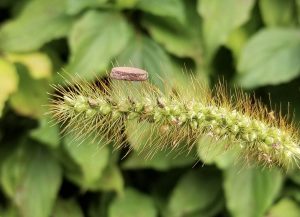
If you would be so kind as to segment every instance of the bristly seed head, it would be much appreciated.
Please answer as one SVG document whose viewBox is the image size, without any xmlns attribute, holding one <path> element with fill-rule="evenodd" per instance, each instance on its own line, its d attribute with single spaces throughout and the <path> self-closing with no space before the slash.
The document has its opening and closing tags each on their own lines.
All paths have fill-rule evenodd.
<svg viewBox="0 0 300 217">
<path fill-rule="evenodd" d="M 167 146 L 171 146 L 173 151 L 180 143 L 184 142 L 189 150 L 193 147 L 202 136 L 211 137 L 215 140 L 227 140 L 225 151 L 232 147 L 238 147 L 245 160 L 252 159 L 254 163 L 259 162 L 267 166 L 280 166 L 286 168 L 297 164 L 300 154 L 298 135 L 292 124 L 288 124 L 285 118 L 279 114 L 275 115 L 273 111 L 269 112 L 258 100 L 254 104 L 247 95 L 237 90 L 235 96 L 226 97 L 226 92 L 223 85 L 218 85 L 213 92 L 202 86 L 196 96 L 191 93 L 199 89 L 197 81 L 193 81 L 193 90 L 176 90 L 176 94 L 172 91 L 164 93 L 148 82 L 142 82 L 142 86 L 137 87 L 130 81 L 119 86 L 121 81 L 110 81 L 105 83 L 99 80 L 102 89 L 87 82 L 74 80 L 74 88 L 63 88 L 59 86 L 55 87 L 64 97 L 55 97 L 50 105 L 50 110 L 53 116 L 58 122 L 63 124 L 67 130 L 77 132 L 79 138 L 95 136 L 95 139 L 105 138 L 107 142 L 114 142 L 116 148 L 122 147 L 126 142 L 127 131 L 126 126 L 128 122 L 146 123 L 151 126 L 154 137 L 157 133 L 157 138 L 149 139 L 149 150 L 161 150 Z M 119 75 L 120 70 L 115 70 L 114 76 Z"/>
</svg>

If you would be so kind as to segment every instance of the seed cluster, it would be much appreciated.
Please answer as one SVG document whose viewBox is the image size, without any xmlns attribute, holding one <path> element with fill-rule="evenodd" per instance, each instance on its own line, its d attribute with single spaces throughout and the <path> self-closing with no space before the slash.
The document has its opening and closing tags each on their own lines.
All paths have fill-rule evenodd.
<svg viewBox="0 0 300 217">
<path fill-rule="evenodd" d="M 218 140 L 222 139 L 230 141 L 233 144 L 239 144 L 240 149 L 247 155 L 267 165 L 275 165 L 288 166 L 293 161 L 300 156 L 300 150 L 296 139 L 288 132 L 277 127 L 264 122 L 234 109 L 230 110 L 227 108 L 214 105 L 204 104 L 193 99 L 182 103 L 178 97 L 166 98 L 162 93 L 150 94 L 142 93 L 139 101 L 125 96 L 113 99 L 108 95 L 98 93 L 96 98 L 92 96 L 91 91 L 85 91 L 85 95 L 71 93 L 63 95 L 63 100 L 59 100 L 59 108 L 62 114 L 66 116 L 65 118 L 60 117 L 61 120 L 69 119 L 72 124 L 68 124 L 68 128 L 79 128 L 79 130 L 84 128 L 83 121 L 90 123 L 94 123 L 95 130 L 90 130 L 90 126 L 87 128 L 89 132 L 95 131 L 99 134 L 106 134 L 112 141 L 121 131 L 127 120 L 145 121 L 159 127 L 159 133 L 164 134 L 169 134 L 166 138 L 171 141 L 174 147 L 187 138 L 192 144 L 203 135 L 207 135 Z M 115 127 L 114 133 L 107 132 L 112 129 L 113 122 Z M 170 141 L 162 140 L 165 144 Z M 97 132 L 97 127 L 100 132 Z"/>
</svg>

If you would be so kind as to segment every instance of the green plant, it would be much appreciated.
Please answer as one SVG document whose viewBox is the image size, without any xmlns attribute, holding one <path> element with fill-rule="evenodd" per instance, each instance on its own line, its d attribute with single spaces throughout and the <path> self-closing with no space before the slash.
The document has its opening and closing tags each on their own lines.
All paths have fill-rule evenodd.
<svg viewBox="0 0 300 217">
<path fill-rule="evenodd" d="M 186 149 L 191 150 L 203 135 L 208 135 L 217 141 L 222 140 L 227 141 L 224 150 L 236 146 L 240 147 L 240 152 L 246 162 L 250 161 L 259 162 L 269 167 L 277 165 L 287 168 L 298 162 L 300 155 L 299 141 L 295 128 L 284 119 L 280 113 L 275 119 L 273 111 L 268 111 L 266 107 L 256 99 L 252 100 L 249 95 L 236 90 L 228 96 L 222 82 L 215 89 L 214 94 L 206 87 L 193 78 L 191 81 L 193 88 L 182 90 L 182 88 L 171 87 L 169 92 L 164 93 L 148 82 L 137 83 L 141 81 L 118 81 L 108 82 L 96 81 L 99 86 L 80 79 L 73 80 L 74 86 L 70 87 L 54 86 L 57 92 L 50 106 L 50 112 L 57 121 L 65 126 L 64 131 L 74 131 L 75 138 L 84 139 L 91 136 L 100 143 L 105 138 L 107 144 L 113 142 L 116 148 L 121 148 L 126 144 L 127 122 L 139 122 L 141 126 L 145 124 L 150 125 L 152 133 L 140 149 L 150 152 L 155 152 L 169 148 L 174 151 L 181 143 L 186 143 Z M 140 145 L 142 139 L 145 133 L 140 130 L 133 134 Z M 121 70 L 131 71 L 136 69 L 122 67 Z M 199 97 L 193 97 L 192 93 L 197 93 Z"/>
<path fill-rule="evenodd" d="M 143 103 L 137 96 L 145 97 L 149 88 L 151 102 L 160 112 L 157 101 L 169 107 L 173 96 L 181 111 L 186 109 L 184 104 L 194 100 L 205 104 L 199 93 L 209 98 L 210 93 L 217 107 L 221 105 L 232 112 L 233 107 L 244 115 L 253 108 L 247 102 L 244 106 L 235 103 L 240 99 L 249 98 L 246 102 L 260 101 L 270 112 L 259 112 L 263 117 L 250 114 L 250 120 L 256 119 L 281 129 L 282 125 L 288 127 L 286 131 L 296 142 L 297 124 L 300 120 L 299 87 L 300 48 L 299 33 L 300 0 L 80 0 L 0 0 L 0 217 L 66 217 L 129 217 L 136 216 L 153 217 L 157 216 L 168 217 L 211 217 L 216 216 L 251 217 L 276 216 L 300 217 L 299 169 L 284 170 L 259 166 L 269 164 L 248 152 L 244 153 L 238 144 L 221 139 L 215 140 L 216 135 L 204 132 L 207 136 L 201 137 L 190 135 L 174 148 L 163 141 L 178 141 L 178 137 L 164 132 L 178 130 L 183 126 L 170 125 L 172 118 L 164 113 L 157 123 L 147 120 L 153 116 L 148 115 L 146 120 L 140 121 L 138 117 L 130 120 L 122 113 L 120 124 L 124 130 L 112 139 L 112 135 L 106 136 L 104 131 L 91 132 L 86 135 L 69 128 L 65 131 L 57 125 L 52 126 L 51 119 L 43 114 L 49 112 L 47 93 L 57 94 L 49 84 L 60 85 L 71 88 L 76 86 L 78 75 L 84 84 L 84 89 L 98 79 L 108 86 L 113 87 L 105 78 L 112 65 L 140 67 L 149 71 L 149 83 L 142 85 L 124 82 L 116 86 L 117 90 L 109 89 L 118 104 L 123 98 L 126 106 L 129 93 L 135 93 L 128 98 Z M 237 95 L 229 92 L 227 97 L 222 98 L 216 89 L 219 78 L 224 78 L 227 89 L 241 88 Z M 296 123 L 293 131 L 286 124 L 280 124 L 280 114 L 289 116 Z M 65 86 L 60 75 L 64 70 L 70 75 Z M 187 121 L 182 134 L 195 125 Z M 280 158 L 283 168 L 290 167 L 286 159 Z M 108 100 L 106 95 L 95 91 L 97 95 Z M 81 128 L 86 129 L 89 122 L 85 120 Z M 63 105 L 65 100 L 53 97 Z M 96 82 L 98 90 L 105 86 Z M 198 84 L 206 84 L 194 92 Z M 77 100 L 77 96 L 72 95 L 71 99 Z M 234 140 L 245 140 L 237 136 Z M 192 85 L 190 75 L 196 84 Z M 261 158 L 268 161 L 268 155 Z M 157 144 L 161 140 L 166 145 Z M 92 95 L 85 92 L 84 97 Z M 148 139 L 154 140 L 151 144 Z"/>
</svg>

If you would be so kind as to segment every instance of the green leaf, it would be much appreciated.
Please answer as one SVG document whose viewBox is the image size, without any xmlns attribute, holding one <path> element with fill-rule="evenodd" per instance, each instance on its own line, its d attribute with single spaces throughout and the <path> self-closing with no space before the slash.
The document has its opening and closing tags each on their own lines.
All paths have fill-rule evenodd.
<svg viewBox="0 0 300 217">
<path fill-rule="evenodd" d="M 2 115 L 2 111 L 4 107 L 5 103 L 9 96 L 17 90 L 18 86 L 19 79 L 17 73 L 16 69 L 15 69 L 14 65 L 7 61 L 1 58 L 0 59 L 0 118 Z"/>
<path fill-rule="evenodd" d="M 227 167 L 232 165 L 236 161 L 238 160 L 238 155 L 240 151 L 239 149 L 235 148 L 231 148 L 228 150 L 226 150 L 226 146 L 228 146 L 228 141 L 224 140 L 216 141 L 211 138 L 203 136 L 198 142 L 197 147 L 197 153 L 199 157 L 204 163 L 209 165 L 211 164 L 215 164 L 221 169 L 227 168 Z"/>
<path fill-rule="evenodd" d="M 290 171 L 287 175 L 292 181 L 298 185 L 300 185 L 300 171 L 297 169 Z"/>
<path fill-rule="evenodd" d="M 21 217 L 47 217 L 49 216 L 61 183 L 62 175 L 61 170 L 57 162 L 49 153 L 47 149 L 31 140 L 27 139 L 24 143 L 16 147 L 15 151 L 4 161 L 1 170 L 1 183 L 4 191 L 18 209 Z"/>
<path fill-rule="evenodd" d="M 46 110 L 44 105 L 48 104 L 48 97 L 47 92 L 50 88 L 48 81 L 43 79 L 39 80 L 35 80 L 32 78 L 24 67 L 18 67 L 18 73 L 20 80 L 19 84 L 18 91 L 13 94 L 10 98 L 9 102 L 13 109 L 18 113 L 22 115 L 34 118 L 39 118 L 43 115 Z"/>
<path fill-rule="evenodd" d="M 122 174 L 120 170 L 116 165 L 111 164 L 104 170 L 103 174 L 97 184 L 99 188 L 100 189 L 104 191 L 112 191 L 112 190 L 118 193 L 118 195 L 122 195 L 123 194 L 124 186 L 124 182 Z"/>
<path fill-rule="evenodd" d="M 127 169 L 144 169 L 149 168 L 154 169 L 160 171 L 165 171 L 174 168 L 179 168 L 184 167 L 189 165 L 192 166 L 192 164 L 196 162 L 196 158 L 191 152 L 190 154 L 180 153 L 180 151 L 173 150 L 169 149 L 171 150 L 161 150 L 154 154 L 153 157 L 149 158 L 149 153 L 147 152 L 138 153 L 140 152 L 134 152 L 126 159 L 122 165 L 122 168 Z"/>
<path fill-rule="evenodd" d="M 43 144 L 49 145 L 51 147 L 57 147 L 60 143 L 59 129 L 58 125 L 51 126 L 54 125 L 50 123 L 49 116 L 48 118 L 42 117 L 44 118 L 40 119 L 39 127 L 38 128 L 31 131 L 30 133 L 30 137 L 38 141 Z"/>
<path fill-rule="evenodd" d="M 199 63 L 203 61 L 203 49 L 201 31 L 201 21 L 199 16 L 194 9 L 194 5 L 190 1 L 186 1 L 185 10 L 184 10 L 186 22 L 181 23 L 171 18 L 160 19 L 160 18 L 153 16 L 146 16 L 143 20 L 144 26 L 149 30 L 151 35 L 155 40 L 163 45 L 166 49 L 168 51 L 180 57 L 190 57 Z"/>
<path fill-rule="evenodd" d="M 126 128 L 127 138 L 130 144 L 133 149 L 133 151 L 122 165 L 123 168 L 128 169 L 135 169 L 150 168 L 162 171 L 170 169 L 176 167 L 183 167 L 187 165 L 190 165 L 197 160 L 191 149 L 189 154 L 187 148 L 184 152 L 185 143 L 181 144 L 181 146 L 176 149 L 172 149 L 171 145 L 167 148 L 168 144 L 165 144 L 165 148 L 160 148 L 155 149 L 154 147 L 162 145 L 157 141 L 161 136 L 157 130 L 152 128 L 150 123 L 145 122 L 127 121 Z M 152 138 L 154 142 L 152 145 L 148 138 Z"/>
<path fill-rule="evenodd" d="M 170 199 L 168 205 L 168 216 L 177 217 L 185 216 L 191 214 L 196 211 L 203 211 L 210 207 L 218 198 L 221 194 L 221 179 L 220 175 L 216 172 L 209 171 L 205 171 L 201 170 L 193 170 L 187 173 L 181 178 L 171 194 Z"/>
<path fill-rule="evenodd" d="M 300 12 L 299 14 L 300 10 L 300 0 L 296 0 L 296 4 L 298 17 L 298 23 L 300 23 Z"/>
<path fill-rule="evenodd" d="M 52 67 L 52 63 L 50 59 L 46 54 L 39 52 L 34 52 L 30 53 L 21 53 L 23 54 L 17 53 L 9 53 L 5 55 L 6 58 L 12 62 L 16 63 L 20 63 L 24 65 L 28 70 L 31 76 L 35 79 L 41 79 L 45 78 L 49 79 L 51 76 L 53 70 Z"/>
<path fill-rule="evenodd" d="M 67 0 L 67 13 L 72 15 L 80 12 L 85 9 L 90 8 L 96 8 L 103 5 L 103 4 L 107 2 L 107 0 L 72 0 Z"/>
<path fill-rule="evenodd" d="M 259 5 L 261 12 L 262 18 L 266 26 L 291 26 L 295 24 L 296 22 L 295 17 L 293 12 L 294 10 L 294 1 L 292 0 L 283 0 L 285 1 L 279 0 L 261 0 L 259 1 Z"/>
<path fill-rule="evenodd" d="M 185 18 L 184 5 L 182 0 L 163 0 L 165 1 L 157 0 L 150 0 L 152 1 L 146 0 L 138 0 L 138 1 L 135 7 L 144 11 L 159 16 L 176 18 L 178 20 L 176 21 L 184 22 Z"/>
<path fill-rule="evenodd" d="M 5 207 L 5 209 L 2 209 L 2 207 L 0 207 L 0 216 L 3 217 L 19 217 L 18 211 L 17 208 L 11 205 L 7 206 L 9 207 Z"/>
<path fill-rule="evenodd" d="M 46 43 L 52 40 L 65 36 L 68 32 L 72 23 L 72 18 L 64 14 L 65 8 L 66 0 L 55 0 L 51 1 L 51 5 L 49 8 L 49 1 L 45 0 L 35 0 L 31 1 L 28 1 L 25 6 L 20 15 L 16 18 L 4 24 L 0 30 L 0 50 L 7 51 L 15 51 L 22 52 L 34 50 L 38 49 Z"/>
<path fill-rule="evenodd" d="M 264 29 L 253 36 L 245 46 L 238 64 L 239 76 L 237 77 L 239 84 L 246 88 L 251 88 L 271 84 L 273 85 L 289 81 L 296 77 L 300 74 L 300 63 L 299 59 L 300 55 L 300 31 L 297 29 L 274 28 L 272 29 Z"/>
<path fill-rule="evenodd" d="M 88 205 L 88 210 L 87 208 L 88 215 L 86 216 L 91 217 L 108 217 L 108 207 L 111 203 L 115 195 L 111 193 L 104 192 L 100 194 L 95 195 Z"/>
<path fill-rule="evenodd" d="M 299 217 L 300 211 L 300 207 L 297 203 L 292 200 L 288 198 L 283 198 L 277 203 L 273 206 L 271 208 L 268 212 L 268 215 L 266 216 L 279 217 Z"/>
<path fill-rule="evenodd" d="M 50 216 L 57 217 L 67 217 L 65 216 L 72 217 L 84 217 L 84 215 L 80 207 L 76 202 L 75 200 L 66 200 L 58 199 L 53 209 L 52 215 Z"/>
<path fill-rule="evenodd" d="M 115 8 L 122 9 L 127 9 L 131 8 L 129 9 L 135 8 L 136 5 L 138 1 L 141 1 L 139 0 L 115 0 L 114 5 L 117 7 Z"/>
<path fill-rule="evenodd" d="M 102 175 L 107 165 L 109 159 L 110 153 L 108 147 L 103 147 L 102 144 L 97 141 L 94 141 L 92 137 L 87 138 L 82 141 L 78 140 L 74 140 L 74 135 L 70 134 L 65 137 L 64 143 L 64 147 L 67 152 L 71 158 L 77 165 L 79 169 L 80 173 L 77 173 L 77 171 L 66 171 L 68 177 L 83 188 L 89 189 L 90 187 L 94 186 L 94 182 L 98 181 Z"/>
<path fill-rule="evenodd" d="M 224 185 L 227 207 L 233 217 L 262 217 L 268 209 L 280 191 L 283 179 L 281 172 L 277 170 L 273 170 L 269 169 L 262 170 L 259 168 L 243 168 L 233 167 L 225 170 L 225 174 Z"/>
<path fill-rule="evenodd" d="M 203 32 L 207 55 L 209 60 L 211 60 L 216 51 L 219 46 L 224 44 L 227 40 L 230 33 L 235 29 L 247 22 L 250 17 L 250 14 L 255 2 L 254 0 L 247 0 L 243 1 L 237 0 L 221 0 L 223 1 L 215 0 L 198 0 L 198 10 L 199 14 L 203 17 Z"/>
<path fill-rule="evenodd" d="M 149 196 L 139 192 L 136 190 L 129 188 L 127 189 L 126 189 L 123 196 L 115 199 L 111 204 L 109 208 L 109 217 L 156 217 L 157 215 L 157 211 L 152 200 Z"/>
<path fill-rule="evenodd" d="M 87 79 L 91 79 L 95 77 L 96 73 L 100 73 L 104 75 L 106 70 L 112 59 L 124 49 L 128 42 L 132 33 L 132 30 L 122 15 L 116 12 L 110 12 L 88 11 L 74 26 L 70 35 L 69 40 L 71 51 L 71 56 L 69 66 L 67 67 L 67 71 L 78 74 Z"/>
<path fill-rule="evenodd" d="M 163 84 L 161 78 L 172 78 L 174 74 L 174 68 L 169 57 L 165 51 L 154 41 L 150 38 L 141 35 L 137 35 L 131 38 L 125 50 L 117 57 L 117 61 L 118 65 L 133 65 L 133 66 L 145 69 L 149 74 L 149 77 L 152 82 L 162 88 Z"/>
<path fill-rule="evenodd" d="M 225 202 L 223 198 L 224 197 L 220 197 L 210 205 L 210 206 L 203 210 L 197 211 L 185 217 L 200 217 L 198 216 L 205 217 L 213 217 L 217 216 L 217 214 L 221 212 L 224 207 Z"/>
</svg>

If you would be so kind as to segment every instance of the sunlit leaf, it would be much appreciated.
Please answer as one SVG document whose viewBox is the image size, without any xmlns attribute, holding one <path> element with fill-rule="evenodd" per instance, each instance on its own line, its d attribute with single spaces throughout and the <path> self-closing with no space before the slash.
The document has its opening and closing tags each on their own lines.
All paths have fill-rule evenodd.
<svg viewBox="0 0 300 217">
<path fill-rule="evenodd" d="M 22 54 L 12 53 L 8 53 L 6 56 L 7 59 L 15 63 L 20 63 L 26 66 L 31 76 L 35 79 L 50 78 L 52 73 L 52 64 L 50 59 L 46 54 L 38 52 L 33 52 L 35 53 L 26 53 Z"/>
<path fill-rule="evenodd" d="M 300 206 L 294 201 L 288 198 L 283 198 L 277 203 L 273 206 L 272 206 L 268 212 L 268 216 L 277 217 L 298 217 L 300 214 Z"/>
<path fill-rule="evenodd" d="M 45 113 L 46 109 L 45 105 L 48 103 L 48 97 L 47 92 L 50 88 L 48 81 L 43 79 L 39 80 L 34 79 L 29 75 L 28 71 L 21 67 L 18 68 L 18 73 L 20 80 L 19 84 L 18 91 L 13 94 L 10 98 L 9 102 L 13 109 L 18 113 L 22 115 L 34 118 L 39 118 Z"/>
<path fill-rule="evenodd" d="M 18 86 L 18 82 L 19 80 L 16 69 L 15 69 L 14 65 L 7 61 L 1 58 L 0 59 L 0 118 L 2 114 L 2 109 L 4 108 L 4 104 L 10 95 L 16 91 Z"/>
</svg>

